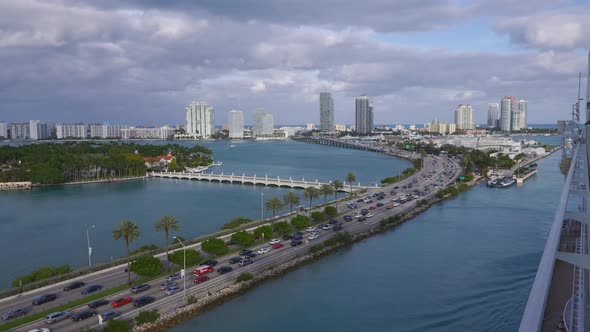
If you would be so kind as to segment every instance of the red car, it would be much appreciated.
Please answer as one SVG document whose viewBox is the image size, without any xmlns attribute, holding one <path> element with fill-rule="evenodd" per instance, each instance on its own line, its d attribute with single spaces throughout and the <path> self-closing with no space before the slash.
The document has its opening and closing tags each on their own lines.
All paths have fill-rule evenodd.
<svg viewBox="0 0 590 332">
<path fill-rule="evenodd" d="M 273 247 L 271 248 L 275 249 L 279 249 L 283 247 L 284 247 L 284 245 L 280 243 L 278 243 L 271 246 Z"/>
<path fill-rule="evenodd" d="M 114 307 L 120 307 L 122 306 L 130 303 L 133 302 L 133 298 L 129 297 L 125 298 L 121 298 L 112 302 L 111 305 Z"/>
<path fill-rule="evenodd" d="M 206 265 L 194 269 L 194 275 L 196 276 L 200 276 L 209 273 L 213 272 L 215 269 L 211 266 Z"/>
<path fill-rule="evenodd" d="M 200 276 L 198 276 L 195 280 L 194 278 L 194 283 L 197 284 L 205 282 L 209 280 L 210 278 L 208 276 L 202 275 Z"/>
<path fill-rule="evenodd" d="M 376 206 L 371 206 L 370 205 L 369 210 L 373 210 L 376 209 Z"/>
</svg>

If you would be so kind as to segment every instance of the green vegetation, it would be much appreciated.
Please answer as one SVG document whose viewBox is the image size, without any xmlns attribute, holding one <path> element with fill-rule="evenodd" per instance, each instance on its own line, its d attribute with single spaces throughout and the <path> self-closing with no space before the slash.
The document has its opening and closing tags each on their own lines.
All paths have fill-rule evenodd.
<svg viewBox="0 0 590 332">
<path fill-rule="evenodd" d="M 387 177 L 381 180 L 382 185 L 383 184 L 389 184 L 397 182 L 408 177 L 412 175 L 418 171 L 416 168 L 408 168 L 403 171 L 401 175 L 397 176 Z"/>
<path fill-rule="evenodd" d="M 139 229 L 139 226 L 132 221 L 128 220 L 124 220 L 119 224 L 117 229 L 113 231 L 113 238 L 116 240 L 123 239 L 125 240 L 127 257 L 128 282 L 131 285 L 131 280 L 130 255 L 129 244 L 135 240 L 139 237 L 141 233 Z"/>
<path fill-rule="evenodd" d="M 271 232 L 270 234 L 274 233 L 274 227 L 276 212 L 280 210 L 283 206 L 283 203 L 280 198 L 276 197 L 273 197 L 265 203 L 265 207 L 266 209 L 271 211 L 272 213 L 271 226 Z"/>
<path fill-rule="evenodd" d="M 273 234 L 274 234 L 273 229 L 271 226 L 265 225 L 263 226 L 261 226 L 254 230 L 253 234 L 256 239 L 262 238 L 263 236 L 267 239 L 272 238 Z"/>
<path fill-rule="evenodd" d="M 227 245 L 223 240 L 216 238 L 212 238 L 202 242 L 201 247 L 202 250 L 207 253 L 212 254 L 219 256 L 223 255 L 229 251 L 229 249 Z"/>
<path fill-rule="evenodd" d="M 324 214 L 327 216 L 332 218 L 337 216 L 338 212 L 336 207 L 332 206 L 326 206 L 324 209 Z"/>
<path fill-rule="evenodd" d="M 334 189 L 334 201 L 337 201 L 337 197 L 338 191 L 344 188 L 344 183 L 343 185 L 342 181 L 335 179 L 337 180 L 332 181 L 332 185 Z"/>
<path fill-rule="evenodd" d="M 131 265 L 131 270 L 138 275 L 143 276 L 147 276 L 149 277 L 157 275 L 162 271 L 163 265 L 160 259 L 150 255 L 145 255 L 147 256 L 142 256 L 135 260 Z"/>
<path fill-rule="evenodd" d="M 291 223 L 291 224 L 295 229 L 300 230 L 309 227 L 310 223 L 309 218 L 305 216 L 299 214 L 292 218 Z"/>
<path fill-rule="evenodd" d="M 446 188 L 440 190 L 436 193 L 436 197 L 440 199 L 441 199 L 449 195 L 452 197 L 456 197 L 457 196 L 462 192 L 463 192 L 469 188 L 469 186 L 465 183 L 461 183 L 454 186 L 450 186 Z"/>
<path fill-rule="evenodd" d="M 223 225 L 221 228 L 222 230 L 229 229 L 233 229 L 238 227 L 244 224 L 252 222 L 253 220 L 248 218 L 240 217 L 236 217 L 231 220 Z"/>
<path fill-rule="evenodd" d="M 237 277 L 236 282 L 237 283 L 241 282 L 246 281 L 252 280 L 253 278 L 252 274 L 251 274 L 248 272 L 243 272 Z"/>
<path fill-rule="evenodd" d="M 135 316 L 135 321 L 137 326 L 139 326 L 148 323 L 154 322 L 158 320 L 160 316 L 160 315 L 157 308 L 152 310 L 145 311 L 141 310 L 136 318 Z"/>
<path fill-rule="evenodd" d="M 567 175 L 569 171 L 572 160 L 571 158 L 565 158 L 564 160 L 563 158 L 560 164 L 560 169 L 563 175 L 567 176 Z"/>
<path fill-rule="evenodd" d="M 522 153 L 517 154 L 515 157 L 514 155 L 514 160 L 517 161 L 518 161 L 524 158 L 525 156 L 526 158 L 526 154 Z"/>
<path fill-rule="evenodd" d="M 34 270 L 27 275 L 16 277 L 12 283 L 12 287 L 18 287 L 20 286 L 19 282 L 22 281 L 22 285 L 24 285 L 37 281 L 49 278 L 60 275 L 66 274 L 72 271 L 71 267 L 68 264 L 56 267 L 51 266 L 43 267 Z"/>
<path fill-rule="evenodd" d="M 352 186 L 353 182 L 356 182 L 357 180 L 357 178 L 355 174 L 351 172 L 349 172 L 346 177 L 345 180 L 346 181 L 349 183 L 349 191 L 351 197 L 353 195 Z"/>
<path fill-rule="evenodd" d="M 315 222 L 323 222 L 325 220 L 325 216 L 322 212 L 316 211 L 311 213 L 311 219 Z"/>
<path fill-rule="evenodd" d="M 293 205 L 299 205 L 300 201 L 300 197 L 293 191 L 291 191 L 284 195 L 283 200 L 283 204 L 286 205 L 284 206 L 289 205 L 290 209 L 289 212 L 292 212 L 293 210 Z"/>
<path fill-rule="evenodd" d="M 143 158 L 165 155 L 170 151 L 175 157 L 178 165 L 195 167 L 201 165 L 211 164 L 212 160 L 211 155 L 212 151 L 201 146 L 196 146 L 189 148 L 175 144 L 161 145 L 153 145 L 83 142 L 66 142 L 62 144 L 51 143 L 35 144 L 28 144 L 16 147 L 7 145 L 0 147 L 0 165 L 4 165 L 8 170 L 0 173 L 0 182 L 27 181 L 42 184 L 54 184 L 145 175 L 147 169 Z"/>
<path fill-rule="evenodd" d="M 319 190 L 317 188 L 313 187 L 309 187 L 304 189 L 304 198 L 309 200 L 310 211 L 311 211 L 312 203 L 313 199 L 318 198 L 320 194 Z"/>
<path fill-rule="evenodd" d="M 186 265 L 195 265 L 199 263 L 202 259 L 202 258 L 199 252 L 193 249 L 186 249 Z M 170 254 L 168 260 L 181 267 L 184 265 L 184 250 L 177 250 Z"/>
<path fill-rule="evenodd" d="M 179 226 L 178 221 L 172 216 L 166 215 L 168 216 L 164 216 L 155 222 L 155 230 L 158 232 L 164 232 L 165 236 L 166 250 L 166 255 L 169 256 L 169 231 L 179 231 Z"/>
<path fill-rule="evenodd" d="M 282 235 L 284 235 L 290 233 L 292 229 L 292 227 L 287 221 L 283 221 L 281 222 L 277 222 L 275 225 L 275 233 Z"/>
<path fill-rule="evenodd" d="M 334 189 L 332 185 L 333 184 L 322 184 L 320 187 L 319 191 L 324 197 L 324 204 L 328 203 L 327 202 L 327 196 L 333 194 L 335 190 Z"/>
<path fill-rule="evenodd" d="M 131 327 L 131 323 L 129 320 L 121 319 L 115 319 L 107 322 L 106 326 L 103 331 L 104 332 L 127 332 L 131 331 L 132 325 Z"/>
<path fill-rule="evenodd" d="M 254 244 L 255 240 L 254 235 L 251 234 L 245 231 L 241 231 L 234 233 L 231 237 L 231 241 L 244 247 L 250 246 L 250 245 Z"/>
<path fill-rule="evenodd" d="M 338 233 L 327 240 L 321 243 L 314 245 L 310 247 L 310 253 L 315 253 L 327 247 L 329 247 L 335 245 L 347 245 L 352 243 L 353 241 L 352 236 L 350 233 L 346 232 L 341 232 L 343 233 Z"/>
</svg>

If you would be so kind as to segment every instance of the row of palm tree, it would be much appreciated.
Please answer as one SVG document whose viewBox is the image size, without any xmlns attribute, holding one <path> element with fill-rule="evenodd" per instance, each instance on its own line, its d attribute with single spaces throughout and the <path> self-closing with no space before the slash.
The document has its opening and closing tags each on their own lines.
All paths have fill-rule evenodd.
<svg viewBox="0 0 590 332">
<path fill-rule="evenodd" d="M 138 239 L 141 234 L 139 226 L 134 222 L 130 220 L 122 220 L 113 233 L 113 237 L 115 240 L 124 239 L 126 247 L 127 261 L 128 283 L 131 284 L 130 254 L 129 244 Z M 155 230 L 158 232 L 164 232 L 166 245 L 166 255 L 169 256 L 169 235 L 171 231 L 178 231 L 180 227 L 177 220 L 172 216 L 165 216 L 155 221 Z"/>
</svg>

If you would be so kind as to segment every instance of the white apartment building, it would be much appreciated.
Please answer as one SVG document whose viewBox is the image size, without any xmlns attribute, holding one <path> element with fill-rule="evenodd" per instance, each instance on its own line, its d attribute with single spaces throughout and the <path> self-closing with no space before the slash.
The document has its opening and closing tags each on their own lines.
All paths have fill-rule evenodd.
<svg viewBox="0 0 590 332">
<path fill-rule="evenodd" d="M 20 140 L 29 139 L 30 137 L 30 124 L 28 123 L 11 123 L 10 126 L 10 138 L 14 140 Z"/>
<path fill-rule="evenodd" d="M 254 123 L 252 131 L 253 135 L 258 136 L 273 136 L 274 122 L 272 113 L 267 113 L 262 110 L 257 110 L 254 114 Z"/>
<path fill-rule="evenodd" d="M 61 124 L 56 126 L 56 135 L 58 139 L 64 139 L 68 138 L 83 139 L 87 137 L 87 132 L 86 125 L 82 124 Z"/>
<path fill-rule="evenodd" d="M 0 138 L 3 139 L 7 139 L 8 137 L 8 128 L 7 123 L 2 121 L 1 123 L 0 121 Z"/>
<path fill-rule="evenodd" d="M 193 102 L 185 108 L 186 120 L 186 133 L 196 138 L 198 137 L 206 139 L 211 137 L 215 129 L 214 125 L 215 121 L 214 113 L 214 109 L 204 102 Z"/>
<path fill-rule="evenodd" d="M 228 112 L 229 132 L 229 139 L 242 139 L 244 136 L 244 117 L 242 111 L 233 110 Z"/>
<path fill-rule="evenodd" d="M 473 119 L 473 112 L 471 104 L 459 104 L 455 111 L 455 120 L 456 128 L 460 130 L 466 130 L 474 128 Z"/>
<path fill-rule="evenodd" d="M 168 139 L 174 135 L 174 128 L 167 126 L 161 126 L 163 127 L 147 128 L 140 128 L 133 127 L 125 128 L 121 129 L 122 137 L 124 139 L 159 139 L 164 140 Z"/>
</svg>

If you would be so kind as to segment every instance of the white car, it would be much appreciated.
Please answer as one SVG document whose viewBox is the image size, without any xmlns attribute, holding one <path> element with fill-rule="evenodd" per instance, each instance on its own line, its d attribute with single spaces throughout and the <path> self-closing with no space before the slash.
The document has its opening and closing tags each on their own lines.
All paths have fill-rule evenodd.
<svg viewBox="0 0 590 332">
<path fill-rule="evenodd" d="M 256 252 L 259 254 L 263 254 L 268 253 L 270 249 L 268 248 L 261 248 Z"/>
<path fill-rule="evenodd" d="M 48 328 L 37 328 L 33 329 L 28 331 L 29 332 L 48 332 L 52 331 Z"/>
<path fill-rule="evenodd" d="M 358 213 L 357 212 L 354 216 L 354 218 L 358 218 L 362 217 L 362 214 Z"/>
<path fill-rule="evenodd" d="M 395 207 L 399 206 L 401 204 L 398 202 L 394 202 L 391 204 Z"/>
<path fill-rule="evenodd" d="M 322 229 L 325 230 L 329 230 L 333 228 L 334 226 L 331 224 L 326 224 L 322 226 Z"/>
<path fill-rule="evenodd" d="M 279 243 L 282 241 L 279 239 L 272 239 L 269 243 L 271 244 L 269 245 L 274 245 Z"/>
<path fill-rule="evenodd" d="M 366 214 L 365 217 L 369 218 L 374 216 L 374 214 L 370 212 Z"/>
<path fill-rule="evenodd" d="M 313 234 L 309 236 L 308 239 L 310 240 L 314 240 L 320 237 L 319 236 L 318 234 Z"/>
<path fill-rule="evenodd" d="M 312 226 L 309 227 L 305 230 L 308 232 L 312 232 L 316 230 L 316 227 Z"/>
</svg>

